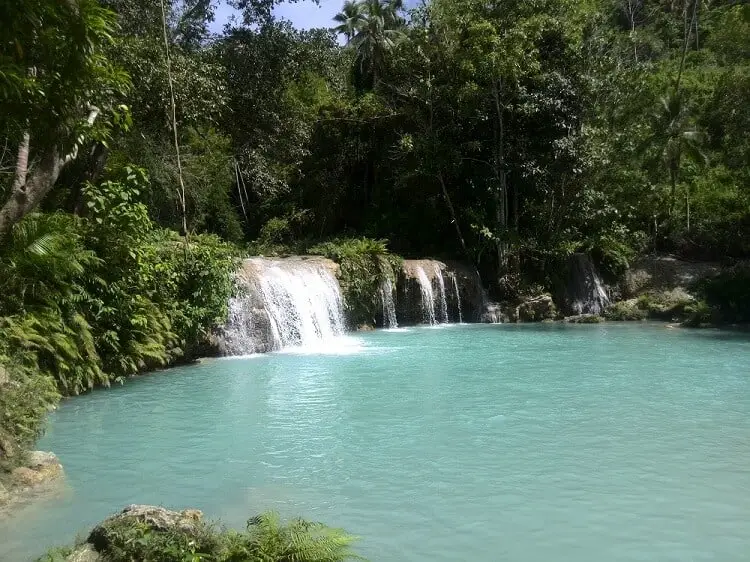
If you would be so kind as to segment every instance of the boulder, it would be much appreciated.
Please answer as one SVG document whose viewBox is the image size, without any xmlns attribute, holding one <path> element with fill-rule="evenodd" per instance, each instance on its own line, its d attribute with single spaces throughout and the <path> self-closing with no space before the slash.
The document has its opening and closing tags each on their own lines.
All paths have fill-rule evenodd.
<svg viewBox="0 0 750 562">
<path fill-rule="evenodd" d="M 180 511 L 172 511 L 162 507 L 142 505 L 130 505 L 121 512 L 108 518 L 92 530 L 87 540 L 99 553 L 107 550 L 115 533 L 124 526 L 130 526 L 137 523 L 147 525 L 151 530 L 159 532 L 178 531 L 185 534 L 197 536 L 202 529 L 202 521 L 203 515 L 201 511 L 191 509 Z"/>
<path fill-rule="evenodd" d="M 547 320 L 551 320 L 557 318 L 557 309 L 554 303 L 552 296 L 548 294 L 544 294 L 529 299 L 522 302 L 517 307 L 515 313 L 516 321 L 521 322 L 541 322 Z"/>
</svg>

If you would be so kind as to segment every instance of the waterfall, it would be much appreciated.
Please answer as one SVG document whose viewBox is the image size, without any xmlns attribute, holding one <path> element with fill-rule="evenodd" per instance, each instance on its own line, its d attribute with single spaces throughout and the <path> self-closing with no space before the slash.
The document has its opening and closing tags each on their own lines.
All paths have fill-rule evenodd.
<svg viewBox="0 0 750 562">
<path fill-rule="evenodd" d="M 254 258 L 244 262 L 239 277 L 244 293 L 230 301 L 228 322 L 223 332 L 222 347 L 227 355 L 259 353 L 290 347 L 310 346 L 344 334 L 343 304 L 340 288 L 334 273 L 335 264 L 326 260 L 295 258 L 276 260 Z"/>
<path fill-rule="evenodd" d="M 392 281 L 390 278 L 386 278 L 381 285 L 380 292 L 383 315 L 383 325 L 387 328 L 397 328 L 398 325 L 393 294 L 394 294 L 394 286 Z"/>
<path fill-rule="evenodd" d="M 609 295 L 590 257 L 583 253 L 575 253 L 569 259 L 569 271 L 566 292 L 566 301 L 567 307 L 573 314 L 592 314 L 601 315 L 610 303 Z"/>
<path fill-rule="evenodd" d="M 416 270 L 421 292 L 422 302 L 423 319 L 425 323 L 432 325 L 436 324 L 436 318 L 434 298 L 434 294 L 431 282 L 428 277 L 421 264 Z"/>
<path fill-rule="evenodd" d="M 438 281 L 438 297 L 439 299 L 441 318 L 438 320 L 442 323 L 448 323 L 449 321 L 446 292 L 445 284 L 441 269 L 437 262 L 433 264 L 435 272 L 435 276 Z"/>
<path fill-rule="evenodd" d="M 458 282 L 456 274 L 452 272 L 448 275 L 451 278 L 454 290 L 454 294 L 455 294 L 458 311 L 459 319 L 459 323 L 463 324 L 462 306 L 459 288 Z"/>
</svg>

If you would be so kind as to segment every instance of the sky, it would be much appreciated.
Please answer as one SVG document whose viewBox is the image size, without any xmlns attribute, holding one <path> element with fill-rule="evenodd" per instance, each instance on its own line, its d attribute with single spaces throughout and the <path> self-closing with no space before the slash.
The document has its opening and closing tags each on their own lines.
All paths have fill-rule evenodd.
<svg viewBox="0 0 750 562">
<path fill-rule="evenodd" d="M 295 27 L 302 29 L 318 28 L 322 27 L 326 28 L 334 26 L 332 20 L 334 15 L 339 12 L 343 4 L 343 0 L 320 0 L 319 6 L 310 0 L 301 0 L 296 3 L 283 3 L 276 7 L 274 11 L 277 17 L 290 20 Z M 214 31 L 221 31 L 223 26 L 232 14 L 232 9 L 222 3 L 217 9 L 216 20 L 212 27 Z"/>
<path fill-rule="evenodd" d="M 333 27 L 333 18 L 343 6 L 344 0 L 321 0 L 316 4 L 310 0 L 300 0 L 296 3 L 284 2 L 278 5 L 274 11 L 277 17 L 290 20 L 294 26 L 300 29 L 321 28 Z M 216 14 L 216 20 L 212 27 L 213 31 L 220 32 L 227 21 L 234 11 L 221 2 Z M 406 0 L 407 7 L 416 5 L 416 0 Z"/>
</svg>

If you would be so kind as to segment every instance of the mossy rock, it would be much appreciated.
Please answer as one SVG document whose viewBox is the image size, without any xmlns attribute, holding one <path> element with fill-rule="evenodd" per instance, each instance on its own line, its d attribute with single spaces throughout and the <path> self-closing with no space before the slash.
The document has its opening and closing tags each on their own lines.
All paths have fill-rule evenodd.
<svg viewBox="0 0 750 562">
<path fill-rule="evenodd" d="M 601 316 L 592 314 L 584 314 L 565 318 L 564 323 L 577 324 L 597 324 L 602 322 L 605 320 Z"/>
<path fill-rule="evenodd" d="M 639 307 L 638 303 L 638 299 L 629 299 L 629 300 L 617 302 L 610 306 L 605 312 L 605 319 L 612 321 L 643 321 L 649 316 L 647 311 Z"/>
</svg>

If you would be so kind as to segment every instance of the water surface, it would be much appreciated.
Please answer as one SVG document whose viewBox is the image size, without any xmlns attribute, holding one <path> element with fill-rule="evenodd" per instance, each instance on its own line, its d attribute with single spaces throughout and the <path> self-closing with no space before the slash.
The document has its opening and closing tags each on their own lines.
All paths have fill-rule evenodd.
<svg viewBox="0 0 750 562">
<path fill-rule="evenodd" d="M 363 536 L 360 551 L 374 562 L 417 561 L 741 561 L 750 555 L 750 339 L 746 334 L 668 329 L 661 325 L 606 325 L 592 326 L 468 326 L 387 331 L 363 335 L 325 353 L 283 353 L 232 360 L 214 360 L 140 378 L 120 387 L 67 401 L 52 417 L 51 429 L 38 447 L 58 453 L 67 471 L 67 487 L 59 495 L 26 508 L 10 520 L 0 521 L 0 561 L 26 560 L 51 545 L 64 543 L 125 504 L 146 503 L 197 508 L 233 527 L 266 508 L 323 521 Z"/>
</svg>

